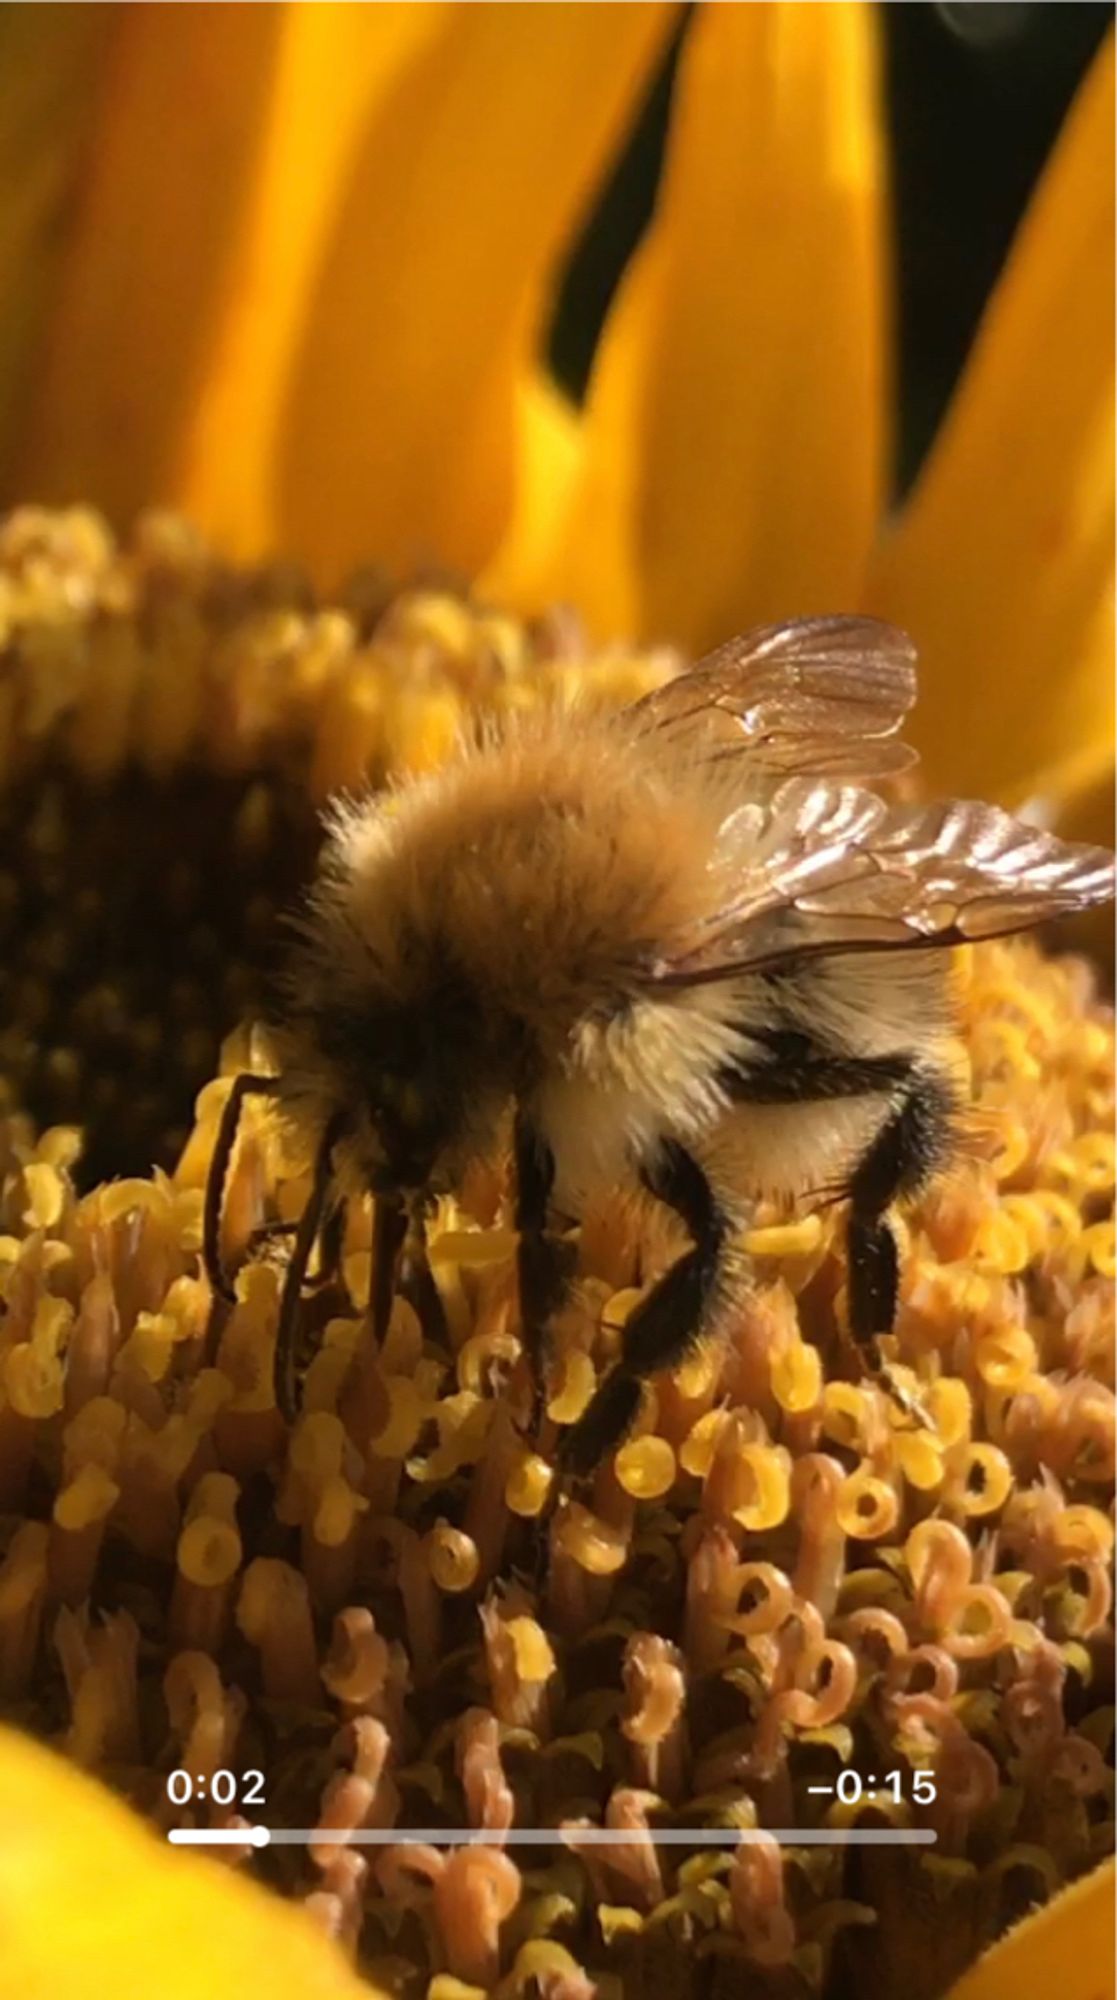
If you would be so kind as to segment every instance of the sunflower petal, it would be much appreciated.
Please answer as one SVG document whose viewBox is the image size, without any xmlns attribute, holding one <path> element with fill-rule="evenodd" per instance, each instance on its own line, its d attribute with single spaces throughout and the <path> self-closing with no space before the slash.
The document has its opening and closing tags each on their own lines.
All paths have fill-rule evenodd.
<svg viewBox="0 0 1117 2000">
<path fill-rule="evenodd" d="M 544 375 L 538 372 L 522 374 L 517 385 L 515 467 L 515 486 L 509 524 L 495 557 L 479 579 L 483 592 L 499 601 L 533 611 L 547 601 L 550 564 L 556 541 L 568 516 L 583 457 L 584 424 L 580 414 Z"/>
<path fill-rule="evenodd" d="M 168 10 L 141 5 L 118 10 L 109 60 L 95 82 L 98 98 L 87 180 L 66 247 L 57 312 L 8 497 L 87 498 L 120 522 L 152 502 L 177 502 L 236 550 L 258 552 L 270 542 L 273 444 L 294 342 L 301 331 L 325 232 L 331 227 L 360 134 L 409 62 L 444 27 L 446 7 L 294 5 Z"/>
<path fill-rule="evenodd" d="M 952 1990 L 949 2000 L 1043 2000 L 1056 1991 L 1062 2000 L 1113 2000 L 1115 1866 L 1111 1861 L 1059 1893 L 1050 1903 L 1024 1920 L 986 1954 Z"/>
<path fill-rule="evenodd" d="M 100 86 L 88 182 L 65 253 L 57 313 L 8 485 L 12 496 L 92 500 L 119 521 L 152 502 L 180 503 L 234 552 L 254 555 L 284 542 L 321 566 L 369 558 L 405 564 L 424 554 L 469 569 L 493 548 L 511 507 L 519 392 L 551 262 L 575 220 L 674 13 L 658 0 L 626 8 L 317 5 L 299 0 L 278 8 L 122 8 Z"/>
<path fill-rule="evenodd" d="M 208 349 L 176 499 L 228 548 L 250 556 L 274 549 L 283 532 L 277 517 L 276 462 L 294 359 L 312 312 L 333 310 L 331 299 L 317 297 L 322 260 L 349 195 L 350 178 L 368 129 L 382 116 L 423 56 L 445 36 L 452 7 L 438 4 L 357 6 L 300 0 L 283 8 L 267 118 L 260 130 L 255 182 L 227 292 L 226 308 Z M 314 511 L 329 519 L 332 499 L 328 485 L 313 495 Z M 382 554 L 366 542 L 362 556 Z"/>
<path fill-rule="evenodd" d="M 893 536 L 881 551 L 870 589 L 871 605 L 910 630 L 924 658 L 914 734 L 933 782 L 1015 803 L 1028 796 L 1064 797 L 1090 785 L 1112 763 L 1114 210 L 1113 174 L 1113 47 L 1111 38 L 1085 81 L 986 314 L 943 429 Z"/>
<path fill-rule="evenodd" d="M 331 234 L 323 244 L 319 291 L 292 368 L 279 479 L 279 532 L 321 568 L 376 555 L 401 567 L 428 556 L 471 573 L 493 554 L 507 525 L 514 497 L 518 384 L 529 368 L 551 273 L 675 15 L 664 5 L 514 8 L 484 4 L 450 8 L 444 28 L 364 135 Z"/>
<path fill-rule="evenodd" d="M 0 1914 L 5 1992 L 62 2000 L 88 2000 L 91 1995 L 112 1994 L 123 2000 L 158 1994 L 160 2000 L 235 2000 L 260 1988 L 263 1967 L 269 2000 L 376 2000 L 378 1990 L 351 1973 L 333 1946 L 305 1915 L 215 1862 L 197 1860 L 164 1846 L 102 1786 L 21 1735 L 0 1729 Z"/>
<path fill-rule="evenodd" d="M 52 324 L 42 337 L 43 359 L 29 393 L 23 440 L 5 464 L 5 499 L 88 499 L 122 520 L 148 502 L 171 496 L 210 341 L 235 265 L 276 56 L 280 10 L 268 7 L 207 8 L 200 30 L 198 9 L 140 6 L 111 10 L 113 31 L 104 59 L 86 77 L 92 127 L 82 180 L 72 191 Z M 71 24 L 81 9 L 58 9 Z"/>
<path fill-rule="evenodd" d="M 22 410 L 28 373 L 56 280 L 60 249 L 60 222 L 78 172 L 86 143 L 89 105 L 88 76 L 101 60 L 112 17 L 107 8 L 54 6 L 46 8 L 11 7 L 0 10 L 0 294 L 5 302 L 0 324 L 0 452 L 5 463 Z"/>
<path fill-rule="evenodd" d="M 555 580 L 598 626 L 704 646 L 767 617 L 832 609 L 856 602 L 881 499 L 885 416 L 881 151 L 874 10 L 850 0 L 818 8 L 774 0 L 764 7 L 712 6 L 698 10 L 681 58 L 665 174 L 657 214 L 609 316 L 591 389 L 586 469 Z"/>
</svg>

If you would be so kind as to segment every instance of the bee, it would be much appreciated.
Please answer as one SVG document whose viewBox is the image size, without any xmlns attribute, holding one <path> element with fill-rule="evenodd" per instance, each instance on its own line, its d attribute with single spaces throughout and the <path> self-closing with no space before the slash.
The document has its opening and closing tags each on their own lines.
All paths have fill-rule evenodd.
<svg viewBox="0 0 1117 2000">
<path fill-rule="evenodd" d="M 958 1126 L 947 947 L 1006 934 L 1101 901 L 1113 892 L 1113 857 L 1102 848 L 1066 843 L 983 802 L 903 803 L 874 787 L 914 761 L 897 734 L 916 697 L 915 650 L 901 631 L 865 617 L 788 621 L 736 639 L 620 713 L 536 713 L 478 734 L 446 769 L 385 794 L 335 803 L 318 875 L 296 929 L 276 1031 L 277 1075 L 236 1079 L 221 1123 L 205 1204 L 205 1261 L 214 1288 L 230 1295 L 217 1248 L 224 1183 L 243 1098 L 264 1091 L 316 1146 L 312 1190 L 286 1268 L 277 1345 L 277 1395 L 288 1412 L 296 1402 L 294 1331 L 311 1252 L 346 1197 L 375 1194 L 373 1331 L 383 1335 L 408 1216 L 437 1194 L 459 1191 L 470 1163 L 495 1148 L 510 1111 L 522 1335 L 538 1395 L 551 1326 L 571 1287 L 569 1247 L 554 1217 L 578 1215 L 600 1187 L 632 1186 L 676 1212 L 690 1243 L 629 1316 L 619 1357 L 561 1443 L 560 1471 L 588 1475 L 632 1427 L 646 1377 L 674 1366 L 721 1322 L 750 1279 L 739 1241 L 760 1198 L 846 1200 L 850 1334 L 867 1344 L 893 1327 L 900 1275 L 890 1209 L 919 1191 L 952 1154 Z"/>
</svg>

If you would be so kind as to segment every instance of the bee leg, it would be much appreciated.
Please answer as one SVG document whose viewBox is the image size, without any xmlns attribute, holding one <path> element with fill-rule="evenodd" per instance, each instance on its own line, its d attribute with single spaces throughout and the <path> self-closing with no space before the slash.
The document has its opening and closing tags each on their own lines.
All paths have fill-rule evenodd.
<svg viewBox="0 0 1117 2000">
<path fill-rule="evenodd" d="M 444 1304 L 430 1266 L 425 1217 L 421 1203 L 417 1203 L 411 1217 L 411 1232 L 402 1253 L 399 1274 L 399 1291 L 415 1309 L 425 1338 L 438 1346 L 446 1346 L 450 1339 Z"/>
<path fill-rule="evenodd" d="M 308 1289 L 321 1290 L 334 1281 L 340 1272 L 347 1213 L 345 1200 L 338 1200 L 329 1211 L 321 1227 L 318 1246 L 318 1267 L 313 1277 L 307 1281 Z"/>
<path fill-rule="evenodd" d="M 897 1305 L 899 1280 L 898 1253 L 894 1232 L 886 1219 L 865 1220 L 852 1215 L 847 1232 L 848 1260 L 848 1304 L 850 1331 L 857 1342 L 863 1343 L 892 1330 Z"/>
<path fill-rule="evenodd" d="M 544 1365 L 549 1324 L 568 1296 L 575 1261 L 570 1246 L 545 1227 L 555 1175 L 555 1158 L 541 1131 L 523 1107 L 518 1108 L 515 1122 L 514 1151 L 516 1185 L 515 1224 L 518 1233 L 517 1268 L 523 1343 L 532 1379 L 533 1401 L 531 1433 L 534 1438 L 542 1417 Z"/>
<path fill-rule="evenodd" d="M 319 1290 L 332 1281 L 338 1273 L 345 1218 L 345 1204 L 340 1202 L 329 1214 L 321 1230 L 319 1242 L 319 1268 L 313 1278 L 306 1280 L 306 1289 Z M 249 1234 L 235 1269 L 234 1277 L 274 1243 L 296 1238 L 300 1227 L 297 1221 L 274 1220 L 256 1226 Z"/>
<path fill-rule="evenodd" d="M 701 1334 L 724 1288 L 730 1227 L 699 1164 L 677 1142 L 667 1141 L 641 1175 L 648 1190 L 678 1213 L 693 1237 L 693 1246 L 663 1276 L 628 1319 L 620 1359 L 597 1390 L 580 1419 L 564 1434 L 560 1449 L 560 1469 L 577 1477 L 588 1475 L 623 1437 L 638 1414 L 643 1379 L 678 1362 Z"/>
<path fill-rule="evenodd" d="M 378 1348 L 382 1346 L 388 1330 L 400 1256 L 407 1230 L 407 1212 L 402 1198 L 395 1194 L 377 1195 L 374 1199 L 374 1215 L 369 1310 L 374 1340 Z"/>
<path fill-rule="evenodd" d="M 953 1100 L 946 1081 L 930 1069 L 920 1068 L 910 1053 L 857 1058 L 815 1046 L 798 1029 L 770 1037 L 771 1062 L 759 1069 L 733 1071 L 723 1081 L 734 1102 L 766 1104 L 825 1101 L 882 1096 L 889 1107 L 846 1188 L 819 1190 L 827 1199 L 839 1192 L 850 1194 L 851 1210 L 847 1233 L 849 1328 L 864 1366 L 866 1348 L 877 1336 L 892 1331 L 898 1298 L 899 1274 L 896 1239 L 885 1213 L 896 1198 L 917 1192 L 948 1151 Z"/>
<path fill-rule="evenodd" d="M 927 1180 L 946 1149 L 949 1120 L 949 1098 L 943 1083 L 934 1075 L 913 1071 L 903 1098 L 891 1112 L 856 1169 L 850 1181 L 851 1212 L 848 1227 L 848 1292 L 850 1332 L 860 1344 L 892 1330 L 898 1301 L 899 1271 L 896 1239 L 885 1212 L 898 1197 L 915 1193 Z"/>
<path fill-rule="evenodd" d="M 276 1401 L 283 1415 L 291 1422 L 298 1414 L 296 1338 L 299 1301 L 307 1268 L 322 1221 L 333 1169 L 333 1147 L 344 1125 L 344 1114 L 339 1114 L 326 1126 L 316 1158 L 310 1194 L 299 1222 L 291 1257 L 286 1269 L 280 1300 L 274 1363 Z"/>
</svg>

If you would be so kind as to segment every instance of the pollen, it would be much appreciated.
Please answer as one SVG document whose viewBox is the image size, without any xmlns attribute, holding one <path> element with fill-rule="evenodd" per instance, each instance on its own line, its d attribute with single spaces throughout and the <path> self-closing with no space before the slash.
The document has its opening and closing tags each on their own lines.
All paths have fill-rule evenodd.
<svg viewBox="0 0 1117 2000">
<path fill-rule="evenodd" d="M 470 1537 L 446 1522 L 439 1522 L 428 1537 L 427 1556 L 431 1576 L 439 1589 L 451 1595 L 472 1589 L 479 1577 L 480 1557 L 476 1545 Z"/>
<path fill-rule="evenodd" d="M 530 1683 L 545 1683 L 555 1670 L 555 1660 L 552 1648 L 542 1628 L 534 1618 L 521 1616 L 509 1620 L 505 1628 L 512 1647 L 515 1670 L 521 1679 Z"/>
<path fill-rule="evenodd" d="M 824 1226 L 821 1216 L 813 1214 L 788 1223 L 769 1225 L 746 1232 L 743 1240 L 745 1249 L 754 1257 L 781 1257 L 807 1254 L 817 1248 L 824 1236 Z"/>
<path fill-rule="evenodd" d="M 803 1341 L 794 1341 L 772 1361 L 772 1392 L 783 1409 L 792 1414 L 814 1408 L 820 1401 L 822 1390 L 822 1369 L 818 1350 Z"/>
<path fill-rule="evenodd" d="M 547 1415 L 556 1423 L 566 1425 L 573 1423 L 582 1415 L 590 1400 L 596 1383 L 596 1375 L 591 1358 L 582 1350 L 571 1349 L 560 1358 L 555 1387 L 547 1405 Z"/>
<path fill-rule="evenodd" d="M 523 1453 L 517 1460 L 509 1474 L 505 1487 L 505 1501 L 511 1512 L 523 1518 L 535 1518 L 542 1510 L 553 1481 L 553 1468 L 536 1453 Z"/>
<path fill-rule="evenodd" d="M 621 1487 L 634 1498 L 648 1500 L 661 1498 L 670 1491 L 675 1475 L 675 1455 L 669 1443 L 660 1437 L 645 1436 L 621 1447 L 616 1454 L 615 1465 L 616 1477 Z"/>
<path fill-rule="evenodd" d="M 212 1473 L 204 1476 L 192 1496 L 176 1553 L 178 1568 L 189 1582 L 210 1587 L 229 1582 L 239 1570 L 242 1557 L 242 1545 L 235 1518 L 235 1509 L 238 1491 L 236 1482 L 226 1474 Z"/>
</svg>

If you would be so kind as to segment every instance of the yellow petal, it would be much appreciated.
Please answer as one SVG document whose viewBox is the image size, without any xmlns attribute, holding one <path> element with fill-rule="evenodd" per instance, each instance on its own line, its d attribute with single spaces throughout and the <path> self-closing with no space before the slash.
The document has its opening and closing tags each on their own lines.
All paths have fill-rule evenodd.
<svg viewBox="0 0 1117 2000">
<path fill-rule="evenodd" d="M 882 169 L 874 9 L 850 0 L 820 7 L 773 0 L 767 5 L 699 8 L 681 58 L 663 187 L 653 224 L 626 277 L 606 327 L 591 388 L 585 472 L 554 581 L 602 629 L 703 646 L 761 619 L 852 605 L 858 598 L 881 500 L 886 396 L 883 321 Z"/>
<path fill-rule="evenodd" d="M 1111 1861 L 1064 1890 L 1040 1910 L 1024 1920 L 986 1954 L 953 1989 L 949 2000 L 1046 2000 L 1056 1993 L 1060 2000 L 1111 2000 L 1114 1990 L 1114 1865 Z"/>
<path fill-rule="evenodd" d="M 883 548 L 870 591 L 872 605 L 910 630 L 923 656 L 921 700 L 913 729 L 933 784 L 1015 802 L 1036 793 L 1049 797 L 1087 787 L 1112 763 L 1114 211 L 1113 173 L 1113 49 L 1111 37 L 1085 81 L 986 314 L 943 429 L 891 541 Z"/>
<path fill-rule="evenodd" d="M 370 554 L 399 567 L 429 557 L 473 573 L 493 554 L 508 524 L 514 496 L 517 389 L 532 360 L 554 266 L 604 166 L 675 15 L 670 6 L 450 6 L 444 26 L 364 133 L 322 258 L 316 300 L 292 364 L 277 481 L 279 538 L 322 568 L 335 569 Z"/>
<path fill-rule="evenodd" d="M 111 23 L 111 11 L 104 7 L 58 5 L 44 8 L 12 7 L 0 9 L 0 296 L 5 302 L 0 321 L 0 452 L 7 463 L 14 427 L 21 415 L 28 374 L 58 273 L 61 220 L 82 164 L 91 104 L 88 79 L 100 66 Z"/>
<path fill-rule="evenodd" d="M 244 217 L 272 81 L 281 15 L 276 7 L 163 8 L 138 6 L 112 10 L 112 38 L 105 62 L 86 78 L 95 120 L 85 167 L 68 221 L 52 329 L 44 338 L 38 378 L 30 387 L 23 447 L 5 465 L 4 498 L 96 502 L 119 520 L 147 502 L 171 496 L 212 333 L 237 267 Z"/>
<path fill-rule="evenodd" d="M 1114 846 L 1114 789 L 1111 774 L 1107 771 L 1092 782 L 1077 789 L 1066 800 L 1058 814 L 1058 831 L 1068 839 Z"/>
<path fill-rule="evenodd" d="M 250 557 L 283 545 L 276 496 L 277 459 L 291 378 L 311 314 L 334 309 L 330 297 L 318 296 L 321 270 L 350 198 L 351 178 L 370 129 L 385 114 L 425 53 L 445 35 L 452 8 L 442 5 L 377 4 L 369 6 L 300 0 L 282 7 L 268 103 L 258 136 L 258 156 L 223 314 L 209 345 L 175 497 L 221 544 Z M 329 517 L 333 497 L 328 487 L 312 496 L 314 510 Z M 369 542 L 361 552 L 366 559 L 380 554 Z"/>
<path fill-rule="evenodd" d="M 220 1863 L 176 1851 L 160 1841 L 102 1786 L 23 1736 L 0 1729 L 0 1936 L 3 1940 L 3 1991 L 37 2000 L 90 2000 L 109 1994 L 117 2000 L 238 2000 L 261 1989 L 262 1968 L 269 2000 L 376 2000 L 377 1990 L 355 1976 L 310 1918 Z"/>
<path fill-rule="evenodd" d="M 669 5 L 595 8 L 292 3 L 274 7 L 122 8 L 100 80 L 90 166 L 65 253 L 56 317 L 6 486 L 10 496 L 92 500 L 120 521 L 151 502 L 176 502 L 234 553 L 253 555 L 285 546 L 329 571 L 370 557 L 404 566 L 426 556 L 470 570 L 493 550 L 512 509 L 521 390 L 552 264 L 590 193 L 672 17 Z"/>
<path fill-rule="evenodd" d="M 497 601 L 535 612 L 547 602 L 554 549 L 568 514 L 582 463 L 584 427 L 580 414 L 541 374 L 524 374 L 518 382 L 516 413 L 517 439 L 514 450 L 514 484 L 508 525 L 498 550 L 480 579 L 483 592 Z"/>
<path fill-rule="evenodd" d="M 1046 797 L 1040 792 L 1033 793 L 1055 830 L 1066 839 L 1113 847 L 1115 843 L 1115 799 L 1113 767 L 1110 762 L 1091 782 L 1068 785 L 1066 770 L 1049 775 L 1054 788 Z M 1112 910 L 1103 905 L 1059 924 L 1060 948 L 1088 956 L 1105 969 L 1112 984 L 1115 944 Z"/>
</svg>

